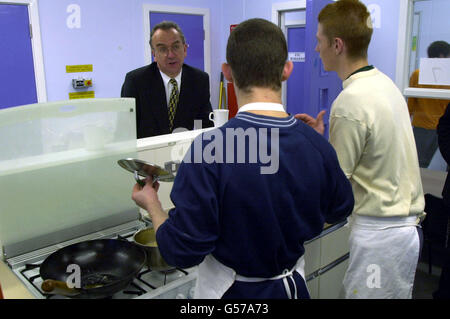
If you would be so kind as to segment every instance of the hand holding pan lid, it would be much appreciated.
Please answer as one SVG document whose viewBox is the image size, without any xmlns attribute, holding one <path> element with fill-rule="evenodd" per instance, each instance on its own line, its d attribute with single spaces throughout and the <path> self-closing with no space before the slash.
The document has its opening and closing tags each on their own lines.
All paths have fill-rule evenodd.
<svg viewBox="0 0 450 319">
<path fill-rule="evenodd" d="M 152 176 L 153 182 L 159 181 L 164 182 L 172 182 L 175 178 L 173 174 L 157 165 L 146 162 L 142 160 L 130 158 L 118 160 L 118 163 L 121 167 L 134 174 L 134 177 L 137 183 L 144 187 L 145 181 L 139 178 L 139 176 L 146 178 L 149 176 Z"/>
</svg>

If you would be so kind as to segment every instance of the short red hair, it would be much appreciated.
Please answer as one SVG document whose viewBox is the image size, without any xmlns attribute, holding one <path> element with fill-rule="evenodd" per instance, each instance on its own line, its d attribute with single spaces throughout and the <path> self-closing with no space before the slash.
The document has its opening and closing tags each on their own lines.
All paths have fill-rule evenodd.
<svg viewBox="0 0 450 319">
<path fill-rule="evenodd" d="M 324 7 L 319 14 L 318 20 L 322 27 L 324 35 L 327 37 L 330 43 L 336 38 L 342 38 L 348 49 L 348 54 L 350 58 L 367 58 L 367 53 L 373 30 L 370 14 L 365 5 L 358 0 L 340 0 Z"/>
</svg>

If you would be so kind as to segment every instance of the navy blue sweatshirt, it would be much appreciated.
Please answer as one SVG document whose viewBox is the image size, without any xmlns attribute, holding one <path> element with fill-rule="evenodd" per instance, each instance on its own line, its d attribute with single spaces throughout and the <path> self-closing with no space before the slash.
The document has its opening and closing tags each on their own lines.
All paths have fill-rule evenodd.
<svg viewBox="0 0 450 319">
<path fill-rule="evenodd" d="M 340 168 L 335 151 L 326 139 L 309 127 L 293 117 L 277 118 L 242 112 L 221 127 L 202 134 L 196 138 L 187 153 L 177 173 L 170 197 L 175 206 L 169 213 L 169 217 L 157 231 L 157 241 L 162 256 L 169 264 L 184 268 L 197 265 L 210 253 L 219 261 L 244 276 L 269 278 L 281 274 L 284 269 L 291 269 L 304 253 L 304 242 L 320 234 L 325 222 L 334 223 L 344 219 L 352 212 L 354 203 L 351 185 Z M 252 297 L 276 297 L 270 293 Z M 280 281 L 280 294 L 284 290 Z M 242 297 L 238 294 L 231 297 Z"/>
</svg>

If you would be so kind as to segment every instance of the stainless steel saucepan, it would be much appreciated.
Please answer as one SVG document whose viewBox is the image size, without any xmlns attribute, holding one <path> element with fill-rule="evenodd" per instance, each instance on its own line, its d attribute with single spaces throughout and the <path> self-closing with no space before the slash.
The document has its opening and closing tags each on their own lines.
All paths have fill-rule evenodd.
<svg viewBox="0 0 450 319">
<path fill-rule="evenodd" d="M 134 178 L 139 185 L 144 186 L 145 184 L 145 178 L 152 175 L 153 183 L 157 181 L 166 182 L 174 182 L 175 177 L 172 173 L 162 168 L 157 165 L 146 162 L 142 160 L 130 158 L 118 160 L 118 163 L 121 167 L 134 174 Z M 139 178 L 143 176 L 143 179 Z"/>
<path fill-rule="evenodd" d="M 150 269 L 158 271 L 166 271 L 171 270 L 176 268 L 168 265 L 161 255 L 157 245 L 155 231 L 153 227 L 142 229 L 136 232 L 133 238 L 135 244 L 136 244 L 145 250 L 147 254 L 147 265 Z"/>
</svg>

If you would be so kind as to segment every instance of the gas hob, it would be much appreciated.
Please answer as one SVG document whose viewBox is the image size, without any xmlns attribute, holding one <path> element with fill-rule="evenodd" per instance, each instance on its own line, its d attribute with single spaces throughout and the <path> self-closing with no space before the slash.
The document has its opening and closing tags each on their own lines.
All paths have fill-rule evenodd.
<svg viewBox="0 0 450 319">
<path fill-rule="evenodd" d="M 197 267 L 185 269 L 177 268 L 167 271 L 156 271 L 144 266 L 126 288 L 116 293 L 108 298 L 117 299 L 178 299 L 193 298 L 194 290 L 197 274 Z M 43 280 L 39 274 L 39 270 L 40 264 L 44 261 L 47 256 L 61 248 L 72 244 L 84 241 L 98 239 L 119 239 L 132 241 L 134 233 L 140 229 L 147 226 L 144 222 L 136 221 L 130 223 L 65 242 L 12 258 L 6 260 L 7 264 L 21 281 L 34 296 L 39 299 L 68 299 L 66 296 L 45 293 L 41 288 Z"/>
</svg>

